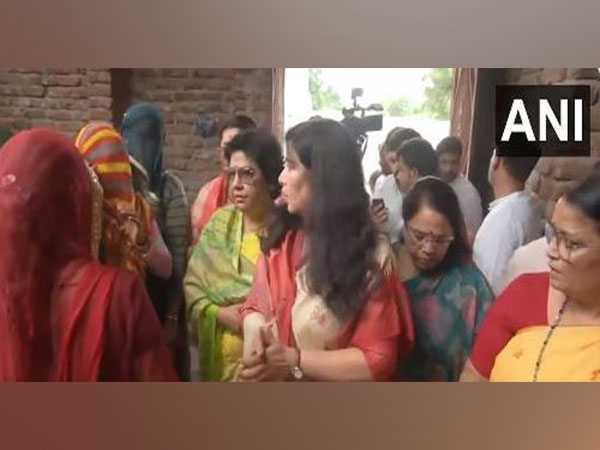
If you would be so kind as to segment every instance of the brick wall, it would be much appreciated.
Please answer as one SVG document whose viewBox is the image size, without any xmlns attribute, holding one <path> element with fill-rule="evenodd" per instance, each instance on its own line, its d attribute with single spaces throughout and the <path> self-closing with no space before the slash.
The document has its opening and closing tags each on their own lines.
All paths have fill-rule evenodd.
<svg viewBox="0 0 600 450">
<path fill-rule="evenodd" d="M 528 189 L 536 193 L 543 202 L 546 218 L 550 218 L 557 200 L 567 191 L 571 189 L 594 169 L 600 169 L 600 76 L 596 68 L 556 69 L 541 69 L 511 69 L 507 71 L 506 82 L 513 84 L 554 84 L 558 85 L 579 84 L 589 84 L 591 88 L 591 130 L 592 158 L 542 158 L 528 181 Z"/>
<path fill-rule="evenodd" d="M 181 177 L 191 198 L 195 196 L 200 187 L 216 175 L 219 169 L 218 163 L 217 138 L 205 139 L 195 135 L 195 123 L 200 113 L 211 113 L 221 118 L 231 113 L 245 113 L 254 118 L 260 126 L 269 128 L 271 124 L 272 94 L 272 69 L 134 69 L 131 82 L 133 101 L 147 101 L 156 104 L 165 113 L 167 134 L 166 165 Z"/>
<path fill-rule="evenodd" d="M 101 69 L 96 70 L 88 69 L 0 69 L 0 123 L 10 128 L 13 132 L 37 126 L 55 126 L 73 137 L 83 124 L 91 120 L 111 120 L 111 80 L 109 70 Z"/>
<path fill-rule="evenodd" d="M 15 131 L 37 126 L 53 126 L 73 137 L 85 123 L 95 120 L 114 121 L 118 126 L 123 112 L 130 103 L 138 101 L 149 101 L 160 107 L 165 114 L 167 131 L 166 166 L 182 178 L 190 199 L 194 197 L 201 186 L 218 173 L 217 138 L 205 140 L 195 134 L 195 123 L 199 113 L 210 113 L 220 118 L 235 112 L 248 114 L 262 126 L 269 128 L 271 124 L 272 94 L 272 69 L 43 69 L 0 69 L 0 123 Z"/>
</svg>

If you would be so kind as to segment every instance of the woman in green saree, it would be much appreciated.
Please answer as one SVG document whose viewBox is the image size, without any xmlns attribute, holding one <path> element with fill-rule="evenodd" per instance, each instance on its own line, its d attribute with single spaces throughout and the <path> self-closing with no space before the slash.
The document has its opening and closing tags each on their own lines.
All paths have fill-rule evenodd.
<svg viewBox="0 0 600 450">
<path fill-rule="evenodd" d="M 232 203 L 216 211 L 206 225 L 192 254 L 184 281 L 191 344 L 197 348 L 201 381 L 233 381 L 242 355 L 241 320 L 240 309 L 252 285 L 255 266 L 261 251 L 259 237 L 272 210 L 274 200 L 279 194 L 278 177 L 283 167 L 281 146 L 273 136 L 262 130 L 248 130 L 235 137 L 226 147 L 225 153 L 228 163 L 227 175 Z"/>
<path fill-rule="evenodd" d="M 456 195 L 449 185 L 436 177 L 426 177 L 418 181 L 404 199 L 403 206 L 404 225 L 403 230 L 404 244 L 397 247 L 399 278 L 404 282 L 410 297 L 416 331 L 416 346 L 408 360 L 399 368 L 399 379 L 409 381 L 458 381 L 481 323 L 494 297 L 486 280 L 472 260 L 465 224 Z"/>
</svg>

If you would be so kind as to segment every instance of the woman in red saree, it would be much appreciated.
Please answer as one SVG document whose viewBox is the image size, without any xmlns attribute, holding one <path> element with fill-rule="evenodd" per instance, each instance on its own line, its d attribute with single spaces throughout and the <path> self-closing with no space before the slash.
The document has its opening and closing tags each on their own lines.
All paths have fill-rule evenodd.
<svg viewBox="0 0 600 450">
<path fill-rule="evenodd" d="M 36 129 L 20 133 L 7 142 L 0 157 L 0 246 L 2 253 L 0 260 L 0 381 L 161 381 L 176 380 L 172 364 L 158 321 L 141 282 L 135 274 L 99 264 L 92 256 L 94 245 L 92 235 L 94 189 L 88 168 L 71 141 L 56 131 L 44 129 Z"/>
<path fill-rule="evenodd" d="M 322 381 L 350 381 L 391 380 L 399 361 L 413 345 L 414 333 L 406 292 L 398 281 L 393 268 L 393 254 L 386 239 L 378 239 L 369 214 L 369 197 L 365 190 L 359 152 L 355 143 L 342 125 L 334 121 L 318 119 L 303 123 L 291 129 L 286 136 L 288 152 L 286 166 L 280 177 L 283 199 L 287 205 L 278 220 L 274 221 L 263 243 L 265 254 L 258 263 L 252 289 L 243 308 L 244 360 L 237 378 L 242 381 L 275 381 L 308 379 Z"/>
</svg>

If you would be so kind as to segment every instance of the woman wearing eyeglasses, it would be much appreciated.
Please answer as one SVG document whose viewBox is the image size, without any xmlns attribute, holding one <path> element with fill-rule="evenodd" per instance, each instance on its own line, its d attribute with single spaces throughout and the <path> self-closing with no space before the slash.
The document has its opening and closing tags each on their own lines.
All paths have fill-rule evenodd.
<svg viewBox="0 0 600 450">
<path fill-rule="evenodd" d="M 198 348 L 202 381 L 233 381 L 242 352 L 242 341 L 240 330 L 242 322 L 240 308 L 252 284 L 255 266 L 261 252 L 259 238 L 272 211 L 274 200 L 280 193 L 278 177 L 283 168 L 283 159 L 280 145 L 274 137 L 264 131 L 254 129 L 244 131 L 227 144 L 225 154 L 228 164 L 226 171 L 232 204 L 217 211 L 205 226 L 191 257 L 184 283 L 192 343 Z"/>
<path fill-rule="evenodd" d="M 550 224 L 545 228 L 548 243 L 549 273 L 524 274 L 511 283 L 494 304 L 484 322 L 461 380 L 472 381 L 600 381 L 600 172 L 588 177 L 578 188 L 563 196 L 557 203 Z"/>
<path fill-rule="evenodd" d="M 403 231 L 404 243 L 397 248 L 399 275 L 407 288 L 411 300 L 416 331 L 416 343 L 414 351 L 408 361 L 399 368 L 399 379 L 413 381 L 458 381 L 460 375 L 474 341 L 475 334 L 494 296 L 483 275 L 472 261 L 470 248 L 466 236 L 465 225 L 456 195 L 449 185 L 436 177 L 425 177 L 418 181 L 404 199 L 403 213 L 404 225 Z"/>
</svg>

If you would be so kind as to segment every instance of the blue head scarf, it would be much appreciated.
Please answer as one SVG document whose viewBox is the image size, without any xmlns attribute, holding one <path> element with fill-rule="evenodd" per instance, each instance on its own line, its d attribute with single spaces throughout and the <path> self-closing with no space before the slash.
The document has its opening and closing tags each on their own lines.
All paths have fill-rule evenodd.
<svg viewBox="0 0 600 450">
<path fill-rule="evenodd" d="M 121 128 L 121 133 L 128 151 L 130 155 L 142 165 L 148 173 L 149 179 L 150 190 L 160 195 L 162 188 L 160 185 L 163 173 L 163 150 L 165 139 L 165 132 L 164 119 L 160 110 L 154 105 L 147 103 L 139 103 L 130 107 L 125 114 Z"/>
</svg>

